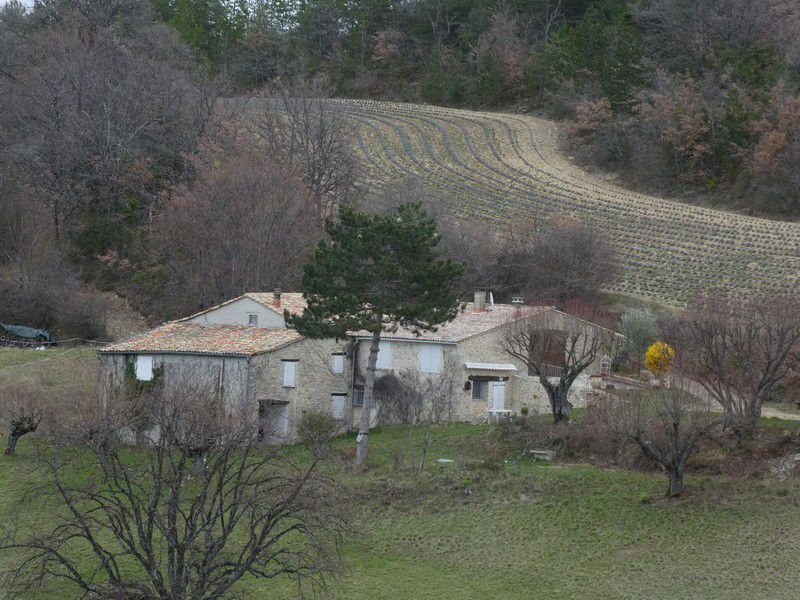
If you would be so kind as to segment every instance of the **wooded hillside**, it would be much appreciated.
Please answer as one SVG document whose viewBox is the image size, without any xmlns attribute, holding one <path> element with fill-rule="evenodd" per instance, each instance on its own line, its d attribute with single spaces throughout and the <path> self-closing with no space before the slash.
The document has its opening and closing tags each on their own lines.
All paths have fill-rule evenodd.
<svg viewBox="0 0 800 600">
<path fill-rule="evenodd" d="M 340 0 L 231 2 L 220 0 L 42 0 L 29 9 L 12 1 L 0 11 L 0 320 L 103 338 L 108 305 L 100 291 L 114 289 L 154 322 L 187 313 L 250 289 L 295 288 L 301 265 L 329 217 L 343 201 L 376 208 L 387 201 L 418 199 L 436 216 L 450 252 L 471 263 L 463 289 L 479 283 L 505 293 L 542 289 L 543 280 L 532 281 L 531 242 L 553 227 L 552 217 L 582 221 L 568 226 L 576 245 L 587 230 L 593 240 L 612 242 L 622 265 L 620 281 L 593 273 L 593 284 L 674 302 L 683 300 L 699 288 L 794 290 L 795 226 L 659 205 L 653 218 L 649 196 L 626 193 L 564 163 L 553 171 L 559 144 L 581 164 L 616 170 L 622 183 L 664 196 L 684 195 L 690 203 L 710 203 L 746 213 L 794 219 L 800 209 L 799 9 L 793 2 L 581 0 L 489 1 L 461 0 L 344 2 Z M 319 101 L 330 96 L 408 101 L 484 110 L 482 117 L 404 105 L 363 104 Z M 513 223 L 513 231 L 481 227 L 484 212 Z M 557 131 L 538 116 L 561 120 Z M 544 140 L 549 157 L 534 156 Z M 507 115 L 536 112 L 537 120 Z"/>
</svg>

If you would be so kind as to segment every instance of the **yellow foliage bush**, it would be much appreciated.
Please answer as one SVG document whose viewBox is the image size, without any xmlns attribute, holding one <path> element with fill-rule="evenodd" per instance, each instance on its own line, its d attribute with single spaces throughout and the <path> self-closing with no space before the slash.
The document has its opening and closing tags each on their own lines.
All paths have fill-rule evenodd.
<svg viewBox="0 0 800 600">
<path fill-rule="evenodd" d="M 645 361 L 645 368 L 658 377 L 664 377 L 671 369 L 675 359 L 675 351 L 668 343 L 658 341 L 654 343 L 646 350 Z"/>
</svg>

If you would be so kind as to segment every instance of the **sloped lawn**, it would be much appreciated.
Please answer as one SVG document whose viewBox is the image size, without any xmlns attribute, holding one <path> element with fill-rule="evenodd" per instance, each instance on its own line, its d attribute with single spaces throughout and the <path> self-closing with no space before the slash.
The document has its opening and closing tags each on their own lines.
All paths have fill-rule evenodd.
<svg viewBox="0 0 800 600">
<path fill-rule="evenodd" d="M 663 499 L 665 480 L 658 475 L 577 465 L 523 463 L 518 470 L 509 464 L 495 471 L 480 464 L 488 426 L 453 425 L 433 430 L 427 469 L 419 476 L 395 467 L 407 438 L 403 428 L 378 429 L 371 437 L 371 465 L 366 472 L 352 473 L 337 453 L 355 443 L 351 435 L 337 441 L 329 469 L 343 488 L 342 512 L 350 512 L 353 531 L 342 552 L 347 568 L 330 582 L 328 591 L 333 598 L 391 599 L 396 598 L 748 598 L 797 598 L 800 582 L 800 484 L 793 479 L 786 482 L 689 475 L 687 496 L 675 502 Z M 26 483 L 32 481 L 32 440 L 22 440 L 18 457 L 0 459 L 0 510 L 9 515 Z M 296 598 L 298 588 L 290 581 L 265 582 L 248 579 L 241 588 L 247 598 Z M 23 507 L 25 522 L 36 523 L 49 517 L 34 500 Z M 30 598 L 70 598 L 76 593 L 60 583 L 48 592 L 31 593 Z M 454 463 L 437 463 L 436 458 L 452 459 Z M 0 556 L 0 564 L 6 565 L 9 558 Z M 291 449 L 301 458 L 303 450 Z"/>
</svg>

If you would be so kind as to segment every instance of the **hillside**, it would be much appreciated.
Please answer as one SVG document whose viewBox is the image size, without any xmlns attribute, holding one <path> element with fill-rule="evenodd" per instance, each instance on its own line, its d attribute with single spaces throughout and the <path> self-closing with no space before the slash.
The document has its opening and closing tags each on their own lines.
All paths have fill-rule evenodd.
<svg viewBox="0 0 800 600">
<path fill-rule="evenodd" d="M 396 458 L 422 442 L 419 429 L 411 437 L 402 426 L 373 431 L 369 469 L 354 471 L 334 455 L 324 468 L 341 486 L 341 511 L 351 519 L 342 557 L 345 568 L 328 582 L 330 598 L 386 599 L 405 598 L 577 598 L 628 599 L 661 598 L 794 598 L 800 579 L 796 567 L 800 526 L 796 478 L 780 482 L 768 475 L 762 479 L 691 474 L 687 498 L 672 502 L 662 498 L 664 483 L 662 474 L 566 463 L 551 465 L 523 461 L 518 469 L 509 464 L 497 469 L 483 467 L 490 427 L 459 424 L 432 429 L 428 465 L 423 474 L 412 473 Z M 33 439 L 24 439 L 15 457 L 0 457 L 0 504 L 9 518 L 20 511 L 28 523 L 51 518 L 52 507 L 43 494 L 29 495 L 42 484 L 35 471 L 37 446 Z M 298 598 L 297 584 L 287 577 L 267 580 L 249 577 L 238 588 L 242 598 Z M 69 584 L 54 582 L 18 597 L 45 599 L 75 597 L 78 591 Z M 336 451 L 353 446 L 354 434 L 335 440 Z M 0 569 L 8 567 L 13 556 L 1 554 Z M 292 456 L 303 461 L 303 451 L 293 447 Z M 784 423 L 794 437 L 798 434 L 791 423 Z M 456 461 L 443 464 L 434 461 L 440 457 Z"/>
<path fill-rule="evenodd" d="M 341 101 L 355 128 L 358 151 L 365 164 L 369 184 L 379 186 L 393 179 L 416 177 L 451 194 L 453 206 L 467 216 L 500 225 L 524 217 L 544 218 L 556 213 L 597 225 L 614 242 L 622 267 L 621 279 L 609 290 L 673 304 L 683 303 L 699 290 L 713 288 L 735 293 L 763 291 L 795 293 L 800 291 L 800 225 L 739 215 L 628 191 L 574 166 L 558 149 L 556 124 L 533 116 L 468 111 L 420 105 L 369 101 Z"/>
</svg>

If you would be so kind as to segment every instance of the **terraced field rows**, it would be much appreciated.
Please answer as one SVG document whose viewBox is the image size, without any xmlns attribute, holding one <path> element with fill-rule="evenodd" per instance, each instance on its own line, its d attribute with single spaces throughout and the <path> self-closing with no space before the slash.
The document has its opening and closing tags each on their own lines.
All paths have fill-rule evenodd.
<svg viewBox="0 0 800 600">
<path fill-rule="evenodd" d="M 378 187 L 393 179 L 413 176 L 448 192 L 452 208 L 465 216 L 498 224 L 532 216 L 542 218 L 555 214 L 571 216 L 598 225 L 616 245 L 623 267 L 622 278 L 611 290 L 674 304 L 685 302 L 696 290 L 714 287 L 740 294 L 760 290 L 793 293 L 800 291 L 800 224 L 770 221 L 698 207 L 629 191 L 599 179 L 573 165 L 558 151 L 555 124 L 531 116 L 475 112 L 409 104 L 340 100 L 354 126 L 356 145 L 366 167 L 366 182 Z"/>
</svg>

